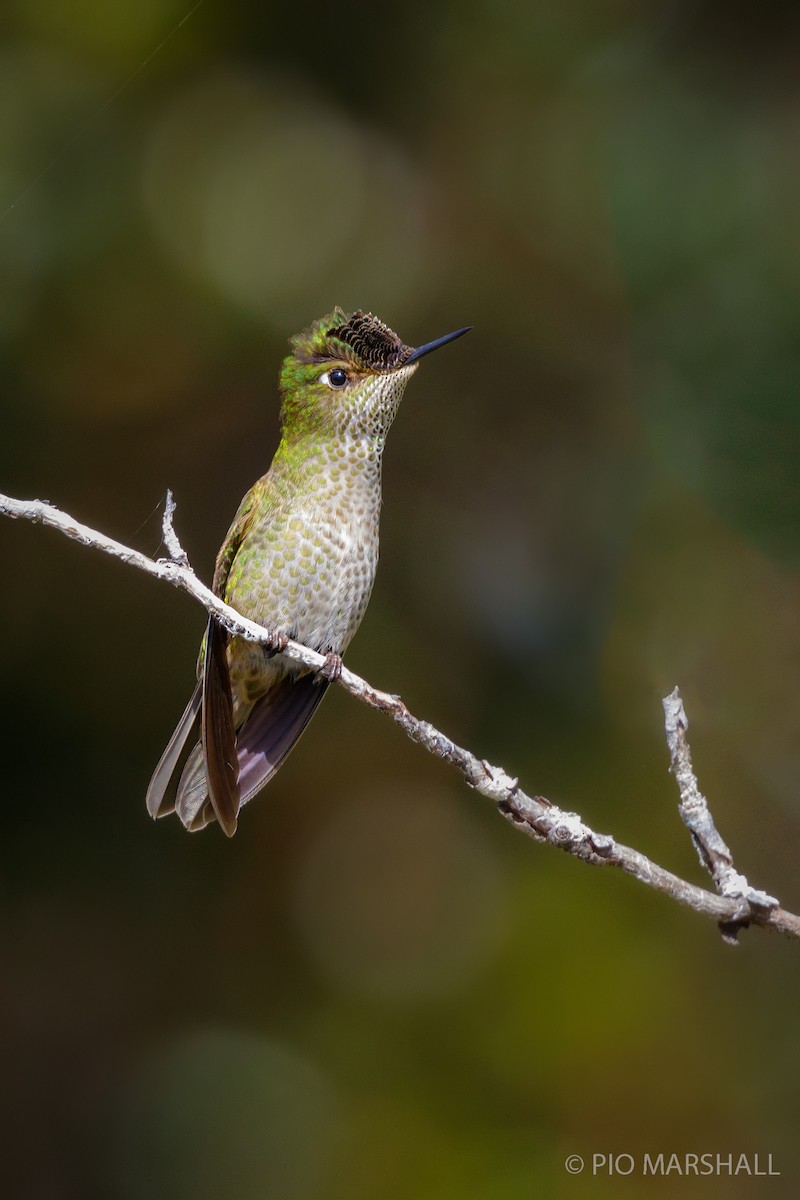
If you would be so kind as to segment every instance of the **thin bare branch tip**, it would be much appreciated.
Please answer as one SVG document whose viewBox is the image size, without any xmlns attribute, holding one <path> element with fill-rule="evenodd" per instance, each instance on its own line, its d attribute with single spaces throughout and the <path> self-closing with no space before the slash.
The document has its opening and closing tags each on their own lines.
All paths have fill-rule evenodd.
<svg viewBox="0 0 800 1200">
<path fill-rule="evenodd" d="M 689 723 L 682 697 L 678 686 L 676 685 L 671 693 L 663 698 L 662 702 L 665 716 L 665 724 L 668 742 L 671 750 L 680 733 L 687 731 Z"/>
<path fill-rule="evenodd" d="M 164 512 L 162 523 L 162 532 L 163 540 L 172 562 L 180 566 L 190 569 L 189 557 L 184 550 L 174 529 L 173 518 L 177 507 L 172 491 L 168 488 L 166 494 Z"/>
</svg>

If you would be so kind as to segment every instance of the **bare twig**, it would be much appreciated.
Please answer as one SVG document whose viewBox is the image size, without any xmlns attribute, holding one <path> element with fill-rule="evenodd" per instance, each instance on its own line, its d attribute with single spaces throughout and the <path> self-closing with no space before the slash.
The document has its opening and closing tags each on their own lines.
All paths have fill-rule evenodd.
<svg viewBox="0 0 800 1200">
<path fill-rule="evenodd" d="M 174 529 L 173 520 L 176 507 L 172 491 L 167 489 L 164 512 L 162 523 L 162 534 L 163 540 L 172 561 L 188 569 L 190 565 L 188 557 L 182 546 Z"/>
<path fill-rule="evenodd" d="M 641 853 L 587 827 L 577 814 L 563 811 L 541 796 L 529 796 L 509 774 L 462 748 L 429 723 L 414 717 L 399 697 L 378 690 L 344 667 L 338 682 L 346 691 L 371 707 L 388 714 L 410 738 L 456 768 L 471 787 L 492 801 L 511 823 L 538 841 L 548 842 L 591 865 L 617 867 L 644 884 L 717 921 L 726 935 L 746 924 L 757 924 L 800 939 L 800 917 L 782 909 L 774 898 L 754 889 L 733 868 L 730 852 L 719 837 L 692 772 L 688 746 L 685 739 L 686 717 L 678 692 L 664 700 L 672 765 L 681 790 L 681 813 L 721 894 L 715 894 L 688 882 L 654 863 Z M 54 527 L 81 544 L 94 547 L 189 593 L 233 635 L 281 650 L 288 658 L 317 670 L 325 664 L 324 656 L 292 640 L 285 643 L 279 632 L 264 628 L 245 618 L 214 595 L 192 572 L 172 526 L 174 503 L 169 492 L 164 519 L 164 540 L 173 559 L 156 561 L 82 524 L 45 502 L 21 501 L 0 495 L 0 514 Z"/>
<path fill-rule="evenodd" d="M 744 903 L 743 916 L 731 923 L 722 922 L 722 932 L 725 939 L 735 941 L 737 929 L 748 922 L 752 909 L 756 908 L 766 911 L 778 907 L 778 901 L 763 891 L 753 888 L 745 877 L 735 870 L 731 852 L 716 829 L 706 798 L 700 791 L 692 766 L 691 753 L 687 738 L 688 720 L 678 686 L 663 701 L 667 741 L 671 759 L 671 770 L 678 784 L 680 796 L 679 812 L 684 823 L 688 829 L 702 865 L 708 870 L 720 895 Z"/>
</svg>

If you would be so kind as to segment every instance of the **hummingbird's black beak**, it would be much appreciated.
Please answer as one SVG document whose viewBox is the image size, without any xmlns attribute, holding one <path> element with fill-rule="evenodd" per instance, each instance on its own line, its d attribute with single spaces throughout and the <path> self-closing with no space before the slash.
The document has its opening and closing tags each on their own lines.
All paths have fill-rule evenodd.
<svg viewBox="0 0 800 1200">
<path fill-rule="evenodd" d="M 402 365 L 405 366 L 415 362 L 427 354 L 452 341 L 462 336 L 471 330 L 472 326 L 462 328 L 443 336 L 420 347 L 412 350 L 411 354 L 405 359 Z"/>
</svg>

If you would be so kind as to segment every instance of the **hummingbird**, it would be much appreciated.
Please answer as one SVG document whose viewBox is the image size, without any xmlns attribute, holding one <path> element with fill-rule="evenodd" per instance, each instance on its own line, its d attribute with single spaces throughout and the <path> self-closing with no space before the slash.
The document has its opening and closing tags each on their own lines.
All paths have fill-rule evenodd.
<svg viewBox="0 0 800 1200">
<path fill-rule="evenodd" d="M 408 346 L 374 314 L 357 311 L 348 314 L 338 307 L 292 339 L 280 373 L 281 439 L 270 467 L 244 497 L 217 556 L 212 588 L 215 594 L 246 617 L 277 633 L 276 649 L 233 637 L 210 615 L 199 655 L 196 688 L 153 774 L 146 797 L 149 814 L 156 819 L 174 811 L 191 832 L 216 820 L 229 837 L 235 834 L 240 808 L 267 784 L 296 743 L 332 681 L 341 673 L 342 657 L 364 616 L 376 573 L 382 493 L 381 470 L 384 445 L 406 387 L 421 358 L 469 331 L 464 327 L 417 348 Z M 325 655 L 325 665 L 316 672 L 286 659 L 279 651 L 289 638 Z"/>
</svg>

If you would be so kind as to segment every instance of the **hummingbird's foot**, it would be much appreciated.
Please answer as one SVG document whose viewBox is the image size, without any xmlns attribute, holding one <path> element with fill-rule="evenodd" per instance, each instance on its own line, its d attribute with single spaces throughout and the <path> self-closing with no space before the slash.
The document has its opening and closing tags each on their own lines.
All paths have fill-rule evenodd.
<svg viewBox="0 0 800 1200">
<path fill-rule="evenodd" d="M 272 644 L 262 646 L 263 653 L 265 658 L 269 659 L 286 649 L 289 639 L 285 634 L 276 631 L 272 635 Z"/>
<path fill-rule="evenodd" d="M 321 684 L 323 680 L 330 682 L 335 682 L 341 675 L 343 665 L 341 656 L 334 652 L 330 652 L 326 655 L 324 664 L 317 671 L 315 677 L 315 683 Z"/>
</svg>

